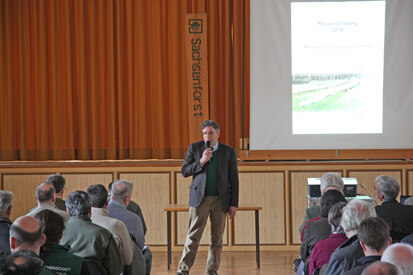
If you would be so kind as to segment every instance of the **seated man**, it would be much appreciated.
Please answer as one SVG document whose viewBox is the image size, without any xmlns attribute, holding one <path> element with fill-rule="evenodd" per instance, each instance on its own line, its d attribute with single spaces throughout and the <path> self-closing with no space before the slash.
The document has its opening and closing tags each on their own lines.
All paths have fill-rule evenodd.
<svg viewBox="0 0 413 275">
<path fill-rule="evenodd" d="M 10 219 L 10 216 L 12 208 L 12 203 L 13 195 L 11 192 L 7 191 L 0 191 L 0 254 L 2 254 L 6 252 L 10 252 L 10 244 L 9 239 L 10 235 L 9 233 L 12 223 Z"/>
<path fill-rule="evenodd" d="M 43 229 L 35 218 L 28 216 L 23 216 L 16 219 L 12 225 L 10 229 L 10 246 L 12 254 L 18 253 L 22 253 L 26 256 L 30 257 L 39 262 L 42 266 L 40 274 L 54 274 L 43 266 L 43 262 L 39 256 L 41 246 L 44 244 L 46 236 L 43 233 Z"/>
<path fill-rule="evenodd" d="M 65 201 L 62 199 L 65 187 L 65 178 L 61 175 L 57 174 L 53 174 L 49 176 L 46 181 L 52 183 L 55 189 L 55 193 L 56 198 L 55 202 L 55 206 L 59 209 L 63 211 L 66 211 Z"/>
<path fill-rule="evenodd" d="M 142 211 L 140 207 L 137 203 L 132 200 L 131 199 L 127 207 L 128 210 L 138 215 L 141 220 L 141 221 L 143 228 L 144 233 L 146 236 L 147 229 L 146 224 Z M 108 189 L 109 196 L 111 195 L 111 191 L 114 181 L 109 184 Z"/>
<path fill-rule="evenodd" d="M 348 238 L 349 239 L 334 251 L 331 257 L 325 274 L 333 275 L 337 274 L 338 275 L 359 265 L 358 260 L 365 255 L 358 239 L 357 231 L 362 221 L 363 221 L 370 217 L 375 217 L 376 213 L 372 203 L 357 199 L 352 199 L 343 209 L 341 224 Z"/>
<path fill-rule="evenodd" d="M 38 203 L 38 206 L 30 211 L 31 212 L 26 215 L 33 217 L 39 212 L 45 209 L 49 209 L 62 216 L 65 222 L 67 222 L 69 218 L 69 215 L 64 211 L 58 209 L 55 205 L 55 201 L 56 199 L 55 194 L 55 190 L 52 184 L 47 182 L 44 183 L 42 183 L 37 187 L 36 192 L 36 199 Z"/>
<path fill-rule="evenodd" d="M 390 234 L 394 242 L 400 242 L 404 238 L 413 232 L 413 206 L 409 205 L 404 205 L 395 200 L 399 196 L 400 187 L 398 182 L 394 177 L 383 175 L 381 175 L 376 178 L 377 196 L 382 204 L 377 206 L 376 207 L 377 216 L 385 220 L 390 228 Z"/>
<path fill-rule="evenodd" d="M 409 235 L 400 241 L 402 242 L 400 243 L 405 243 L 409 244 L 413 246 L 413 233 Z"/>
<path fill-rule="evenodd" d="M 333 189 L 341 191 L 343 194 L 344 184 L 344 183 L 342 179 L 338 174 L 334 173 L 325 173 L 327 174 L 322 175 L 320 179 L 320 189 L 321 195 L 323 195 L 325 191 Z M 303 222 L 299 229 L 301 236 L 306 222 L 309 220 L 317 217 L 320 216 L 321 208 L 322 207 L 318 205 L 306 209 L 305 212 L 305 217 Z"/>
<path fill-rule="evenodd" d="M 343 228 L 340 226 L 342 215 L 342 211 L 347 202 L 342 202 L 334 205 L 330 210 L 328 216 L 328 222 L 331 227 L 331 234 L 328 239 L 322 240 L 315 245 L 310 257 L 309 270 L 309 274 L 313 274 L 314 270 L 320 268 L 324 265 L 328 264 L 331 256 L 335 249 L 345 242 L 347 238 Z"/>
<path fill-rule="evenodd" d="M 311 222 L 307 223 L 307 226 L 304 232 L 304 235 L 300 250 L 300 254 L 302 261 L 306 262 L 312 251 L 315 245 L 320 241 L 326 239 L 330 236 L 331 232 L 331 227 L 327 219 L 329 211 L 335 204 L 342 202 L 346 202 L 344 195 L 340 191 L 332 189 L 333 190 L 328 190 L 322 195 L 321 202 L 321 219 Z"/>
<path fill-rule="evenodd" d="M 92 209 L 92 213 L 91 218 L 92 222 L 105 228 L 110 231 L 113 235 L 116 242 L 119 248 L 123 259 L 124 265 L 130 265 L 132 261 L 133 251 L 133 243 L 130 236 L 125 224 L 121 221 L 117 219 L 111 218 L 108 216 L 107 203 L 108 192 L 104 186 L 100 184 L 96 185 L 92 185 L 88 187 L 87 192 L 91 199 Z"/>
<path fill-rule="evenodd" d="M 42 261 L 38 258 L 32 256 L 32 252 L 28 250 L 20 250 L 12 254 L 8 254 L 3 256 L 0 260 L 0 274 L 4 275 L 19 274 L 23 275 L 28 274 L 32 275 L 47 274 L 43 273 Z"/>
<path fill-rule="evenodd" d="M 389 228 L 387 224 L 383 219 L 376 217 L 370 217 L 362 222 L 358 230 L 358 236 L 360 244 L 363 250 L 365 256 L 359 259 L 358 261 L 361 265 L 354 268 L 343 273 L 345 275 L 360 275 L 366 267 L 375 262 L 381 260 L 381 256 L 386 248 L 391 244 L 391 240 L 390 235 Z"/>
<path fill-rule="evenodd" d="M 413 247 L 407 244 L 397 243 L 396 244 L 390 245 L 384 252 L 382 256 L 381 261 L 391 263 L 400 268 L 403 273 L 401 274 L 413 274 Z"/>
<path fill-rule="evenodd" d="M 70 252 L 85 259 L 94 261 L 103 266 L 109 274 L 120 274 L 123 269 L 123 263 L 121 254 L 111 233 L 106 229 L 93 223 L 90 218 L 91 208 L 90 199 L 87 193 L 83 191 L 74 191 L 66 199 L 66 208 L 70 216 L 70 218 L 66 225 L 60 244 L 64 246 L 70 246 L 71 248 Z"/>
<path fill-rule="evenodd" d="M 378 261 L 376 261 L 363 270 L 363 271 L 362 275 L 403 275 L 402 271 L 396 266 L 390 263 Z"/>
<path fill-rule="evenodd" d="M 151 266 L 152 258 L 152 254 L 148 247 L 145 244 L 145 238 L 141 221 L 138 215 L 137 215 L 126 209 L 131 199 L 132 191 L 133 186 L 131 182 L 124 180 L 119 180 L 114 182 L 112 186 L 111 199 L 107 207 L 109 213 L 109 217 L 121 220 L 123 222 L 124 222 L 130 234 L 134 240 L 138 247 L 142 252 L 146 260 L 146 273 L 149 274 Z"/>
<path fill-rule="evenodd" d="M 51 210 L 45 209 L 36 214 L 35 217 L 43 228 L 46 240 L 40 250 L 40 256 L 43 261 L 46 268 L 53 272 L 68 274 L 84 274 L 88 275 L 89 271 L 84 259 L 69 252 L 70 248 L 58 244 L 63 234 L 64 226 L 64 221 L 61 216 Z"/>
</svg>

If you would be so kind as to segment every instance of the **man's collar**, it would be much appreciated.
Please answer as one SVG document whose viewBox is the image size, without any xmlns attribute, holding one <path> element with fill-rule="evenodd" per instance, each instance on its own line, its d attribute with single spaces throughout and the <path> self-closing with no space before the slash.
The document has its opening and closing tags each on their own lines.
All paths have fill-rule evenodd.
<svg viewBox="0 0 413 275">
<path fill-rule="evenodd" d="M 38 202 L 38 207 L 44 207 L 42 208 L 47 207 L 58 208 L 51 202 Z"/>
<path fill-rule="evenodd" d="M 219 142 L 217 142 L 213 147 L 212 145 L 213 151 L 219 150 L 218 149 Z"/>
<path fill-rule="evenodd" d="M 114 205 L 119 206 L 126 209 L 126 208 L 125 204 L 122 203 L 113 199 L 111 199 L 109 203 L 109 204 L 113 204 Z"/>
<path fill-rule="evenodd" d="M 108 212 L 109 213 L 107 209 L 105 208 L 101 208 L 93 207 L 91 208 L 92 210 L 92 218 L 93 216 L 93 215 L 108 216 Z"/>
</svg>

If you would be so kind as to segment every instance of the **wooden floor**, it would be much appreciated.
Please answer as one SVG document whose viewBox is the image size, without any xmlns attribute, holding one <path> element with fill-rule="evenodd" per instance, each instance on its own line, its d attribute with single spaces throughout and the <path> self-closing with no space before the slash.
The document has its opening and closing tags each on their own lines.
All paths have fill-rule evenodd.
<svg viewBox="0 0 413 275">
<path fill-rule="evenodd" d="M 261 252 L 261 269 L 257 268 L 255 260 L 255 252 L 222 252 L 221 265 L 219 271 L 219 275 L 242 275 L 247 274 L 252 275 L 295 274 L 293 271 L 293 260 L 299 256 L 299 252 Z M 180 259 L 181 253 L 172 253 L 172 260 L 171 269 L 167 271 L 167 257 L 165 252 L 153 252 L 152 274 L 157 275 L 175 274 Z M 194 265 L 191 270 L 190 274 L 205 274 L 205 268 L 207 256 L 207 252 L 198 252 Z"/>
</svg>

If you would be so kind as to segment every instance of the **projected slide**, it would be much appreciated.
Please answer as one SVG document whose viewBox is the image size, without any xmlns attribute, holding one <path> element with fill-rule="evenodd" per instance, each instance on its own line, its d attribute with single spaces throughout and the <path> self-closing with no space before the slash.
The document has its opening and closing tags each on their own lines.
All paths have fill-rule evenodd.
<svg viewBox="0 0 413 275">
<path fill-rule="evenodd" d="M 357 1 L 353 2 L 296 2 L 291 4 L 291 15 L 292 79 L 292 126 L 293 134 L 351 134 L 382 133 L 383 117 L 383 69 L 384 49 L 385 1 Z"/>
</svg>

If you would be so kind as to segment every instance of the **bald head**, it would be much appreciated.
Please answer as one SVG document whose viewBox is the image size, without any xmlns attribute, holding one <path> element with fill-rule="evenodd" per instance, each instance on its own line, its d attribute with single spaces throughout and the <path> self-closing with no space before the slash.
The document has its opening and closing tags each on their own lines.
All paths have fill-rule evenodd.
<svg viewBox="0 0 413 275">
<path fill-rule="evenodd" d="M 390 245 L 384 252 L 381 259 L 382 261 L 391 263 L 399 267 L 403 272 L 403 274 L 409 275 L 413 275 L 413 248 L 411 245 L 402 243 L 395 243 L 397 244 Z"/>
<path fill-rule="evenodd" d="M 55 190 L 52 183 L 46 182 L 39 185 L 36 190 L 36 198 L 39 203 L 54 202 L 55 198 Z"/>
<path fill-rule="evenodd" d="M 14 252 L 23 249 L 28 249 L 33 251 L 39 255 L 40 248 L 44 240 L 43 230 L 40 225 L 38 221 L 34 218 L 29 216 L 23 216 L 16 219 L 12 225 L 10 229 L 10 241 L 11 251 Z"/>
<path fill-rule="evenodd" d="M 362 275 L 397 275 L 402 274 L 399 268 L 394 265 L 390 263 L 378 261 L 373 263 L 363 270 Z"/>
</svg>

